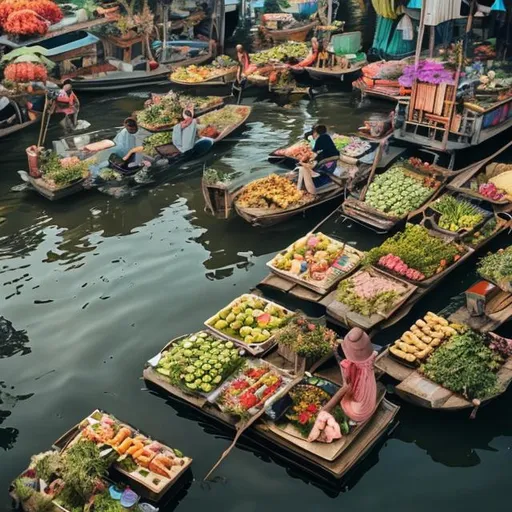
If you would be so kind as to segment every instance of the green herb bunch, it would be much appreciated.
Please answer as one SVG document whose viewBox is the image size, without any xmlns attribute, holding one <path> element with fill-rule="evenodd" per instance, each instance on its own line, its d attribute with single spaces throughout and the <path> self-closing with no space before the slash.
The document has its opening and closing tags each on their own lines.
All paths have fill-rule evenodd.
<svg viewBox="0 0 512 512">
<path fill-rule="evenodd" d="M 462 334 L 455 335 L 447 342 L 439 347 L 420 369 L 423 374 L 433 381 L 454 392 L 462 395 L 468 399 L 485 399 L 497 391 L 497 379 L 496 372 L 500 367 L 503 361 L 501 356 L 487 346 L 485 337 L 473 331 L 467 331 Z"/>
<path fill-rule="evenodd" d="M 507 291 L 512 289 L 512 246 L 510 246 L 505 249 L 501 249 L 497 253 L 491 254 L 481 259 L 478 265 L 478 271 L 481 276 L 494 282 Z"/>
</svg>

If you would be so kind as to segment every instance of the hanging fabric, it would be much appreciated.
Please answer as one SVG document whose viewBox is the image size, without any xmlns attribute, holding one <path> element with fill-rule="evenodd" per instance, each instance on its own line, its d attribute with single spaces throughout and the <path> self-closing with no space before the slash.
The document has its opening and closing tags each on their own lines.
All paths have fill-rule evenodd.
<svg viewBox="0 0 512 512">
<path fill-rule="evenodd" d="M 378 15 L 392 20 L 397 18 L 395 0 L 372 0 L 372 4 L 375 10 Z"/>
<path fill-rule="evenodd" d="M 462 0 L 423 0 L 425 15 L 425 25 L 431 26 L 435 26 L 448 20 L 461 18 L 461 10 Z"/>
<path fill-rule="evenodd" d="M 491 7 L 491 11 L 501 11 L 506 12 L 506 10 L 505 5 L 503 0 L 495 0 L 495 1 Z"/>
<path fill-rule="evenodd" d="M 421 9 L 422 7 L 422 0 L 410 0 L 406 7 L 409 9 Z"/>
<path fill-rule="evenodd" d="M 377 21 L 374 39 L 372 46 L 372 51 L 378 54 L 386 51 L 391 34 L 393 26 L 393 20 L 379 16 L 377 17 Z"/>
<path fill-rule="evenodd" d="M 400 20 L 396 28 L 397 31 L 402 31 L 402 37 L 404 41 L 410 41 L 414 39 L 414 27 L 411 19 L 408 15 L 404 15 Z"/>
</svg>

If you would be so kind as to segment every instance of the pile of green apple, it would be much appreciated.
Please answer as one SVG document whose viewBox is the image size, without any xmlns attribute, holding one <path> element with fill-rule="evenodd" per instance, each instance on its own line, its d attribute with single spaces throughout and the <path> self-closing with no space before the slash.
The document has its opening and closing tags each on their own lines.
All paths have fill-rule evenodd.
<svg viewBox="0 0 512 512">
<path fill-rule="evenodd" d="M 229 336 L 235 337 L 241 340 L 246 344 L 263 343 L 267 341 L 276 331 L 286 324 L 286 323 L 293 314 L 283 308 L 256 297 L 248 295 L 244 295 L 235 301 L 233 304 L 222 310 L 208 322 L 211 327 Z"/>
</svg>

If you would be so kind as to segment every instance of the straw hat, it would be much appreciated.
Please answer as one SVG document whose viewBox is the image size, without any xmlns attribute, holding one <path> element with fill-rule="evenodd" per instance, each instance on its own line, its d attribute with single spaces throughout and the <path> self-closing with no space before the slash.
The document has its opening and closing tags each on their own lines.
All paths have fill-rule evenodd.
<svg viewBox="0 0 512 512">
<path fill-rule="evenodd" d="M 361 329 L 357 327 L 351 329 L 345 337 L 341 345 L 346 358 L 353 362 L 359 362 L 367 360 L 373 354 L 373 347 L 369 336 Z"/>
</svg>

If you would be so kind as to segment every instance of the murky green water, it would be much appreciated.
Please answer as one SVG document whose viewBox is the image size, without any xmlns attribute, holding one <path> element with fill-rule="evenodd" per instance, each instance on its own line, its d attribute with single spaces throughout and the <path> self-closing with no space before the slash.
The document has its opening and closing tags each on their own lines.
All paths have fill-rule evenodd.
<svg viewBox="0 0 512 512">
<path fill-rule="evenodd" d="M 0 313 L 26 334 L 0 343 L 0 487 L 4 493 L 9 483 L 26 465 L 31 454 L 47 449 L 59 435 L 98 406 L 193 457 L 195 480 L 181 497 L 179 511 L 223 510 L 236 512 L 296 510 L 392 510 L 402 511 L 495 510 L 507 500 L 512 432 L 512 401 L 510 392 L 479 412 L 476 421 L 470 421 L 467 414 L 446 416 L 403 405 L 398 425 L 387 442 L 372 453 L 350 477 L 346 488 L 327 489 L 311 481 L 297 469 L 271 460 L 270 452 L 237 447 L 217 472 L 219 480 L 205 488 L 200 481 L 229 443 L 229 432 L 219 430 L 187 408 L 149 393 L 140 379 L 144 362 L 175 336 L 199 329 L 203 321 L 237 295 L 247 291 L 265 276 L 268 258 L 314 226 L 333 206 L 322 209 L 266 231 L 251 228 L 237 217 L 225 223 L 206 216 L 199 186 L 202 167 L 190 168 L 179 177 L 142 190 L 132 197 L 115 199 L 93 191 L 54 205 L 31 193 L 9 192 L 19 181 L 15 171 L 25 167 L 24 148 L 35 141 L 36 130 L 1 141 L 0 214 L 8 218 L 0 228 Z M 263 175 L 273 169 L 266 161 L 267 153 L 295 138 L 319 119 L 341 131 L 355 130 L 368 112 L 389 107 L 381 104 L 359 107 L 346 95 L 297 102 L 287 109 L 268 101 L 254 100 L 254 113 L 238 142 L 224 142 L 210 162 L 214 167 L 235 171 L 239 182 Z M 125 97 L 105 96 L 87 99 L 81 115 L 97 129 L 111 126 L 142 105 L 143 98 L 133 94 Z M 413 316 L 440 307 L 474 280 L 474 258 L 451 276 L 450 280 L 414 309 Z M 375 244 L 380 238 L 351 224 L 331 223 L 330 228 L 362 249 Z M 509 243 L 505 234 L 491 245 L 492 250 Z M 393 331 L 376 339 L 383 344 L 393 340 Z M 0 499 L 0 510 L 9 506 L 6 491 Z M 60 127 L 52 126 L 49 138 L 60 136 Z"/>
</svg>

